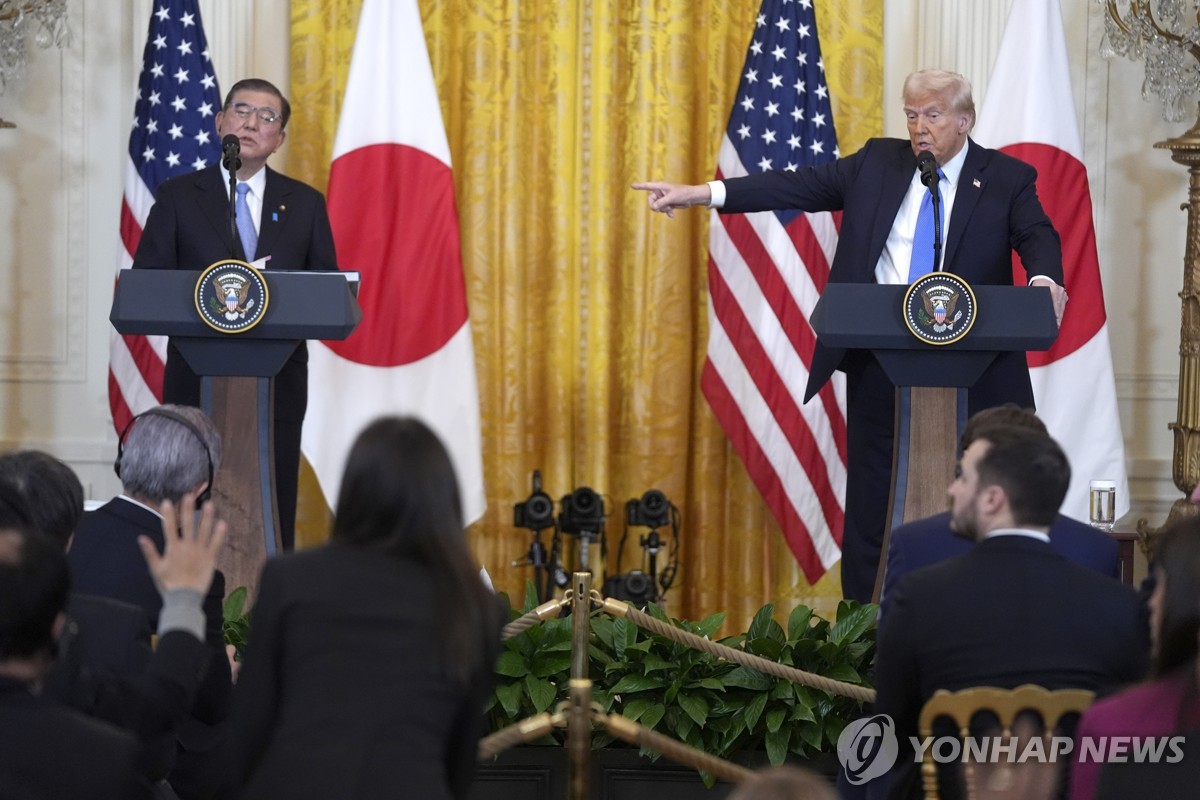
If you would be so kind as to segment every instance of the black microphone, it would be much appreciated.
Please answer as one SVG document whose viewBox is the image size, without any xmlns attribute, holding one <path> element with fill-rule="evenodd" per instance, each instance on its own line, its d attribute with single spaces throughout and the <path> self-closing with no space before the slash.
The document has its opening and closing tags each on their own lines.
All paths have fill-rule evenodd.
<svg viewBox="0 0 1200 800">
<path fill-rule="evenodd" d="M 226 170 L 231 173 L 235 173 L 239 170 L 241 165 L 240 154 L 240 142 L 237 136 L 233 134 L 228 134 L 222 138 L 222 163 Z"/>
<path fill-rule="evenodd" d="M 923 150 L 918 155 L 916 161 L 921 173 L 920 179 L 922 184 L 931 188 L 936 185 L 938 178 L 938 169 L 934 155 L 929 150 Z"/>
</svg>

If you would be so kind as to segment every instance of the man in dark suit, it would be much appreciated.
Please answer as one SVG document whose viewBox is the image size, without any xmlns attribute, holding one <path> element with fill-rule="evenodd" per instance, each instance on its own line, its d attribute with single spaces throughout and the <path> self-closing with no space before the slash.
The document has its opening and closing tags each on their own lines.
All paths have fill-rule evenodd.
<svg viewBox="0 0 1200 800">
<path fill-rule="evenodd" d="M 221 460 L 221 440 L 210 419 L 195 406 L 159 406 L 133 420 L 122 441 L 116 466 L 123 485 L 123 494 L 96 510 L 84 514 L 73 539 L 68 555 L 77 591 L 135 604 L 144 611 L 153 628 L 159 625 L 163 602 L 138 540 L 145 537 L 160 553 L 165 545 L 162 516 L 157 509 L 167 500 L 179 509 L 186 500 L 206 491 Z M 209 796 L 220 777 L 213 770 L 230 705 L 231 671 L 224 644 L 223 623 L 224 576 L 217 570 L 202 603 L 205 619 L 204 639 L 208 650 L 207 668 L 188 717 L 178 728 L 178 761 L 169 779 L 182 798 Z"/>
<path fill-rule="evenodd" d="M 830 282 L 905 284 L 932 268 L 932 255 L 913 247 L 922 200 L 929 191 L 921 182 L 916 157 L 925 151 L 933 155 L 939 168 L 945 234 L 942 267 L 971 283 L 1011 285 L 1013 249 L 1019 254 L 1031 284 L 1049 287 L 1059 321 L 1066 301 L 1059 238 L 1036 196 L 1034 169 L 1023 162 L 976 144 L 967 137 L 976 117 L 969 83 L 959 74 L 926 69 L 907 76 L 903 92 L 909 139 L 872 139 L 854 155 L 810 169 L 766 172 L 692 186 L 652 182 L 633 186 L 650 192 L 650 208 L 672 215 L 676 208 L 702 205 L 733 213 L 786 209 L 842 212 L 841 230 L 829 277 Z M 847 384 L 847 477 L 841 579 L 845 597 L 870 602 L 879 565 L 891 476 L 895 389 L 873 357 L 864 352 L 829 349 L 818 342 L 812 357 L 807 400 L 838 370 L 845 371 Z M 1007 402 L 1032 408 L 1033 398 L 1024 353 L 1001 353 L 968 394 L 969 413 Z"/>
<path fill-rule="evenodd" d="M 245 79 L 235 84 L 226 96 L 223 109 L 215 115 L 217 138 L 235 134 L 240 144 L 240 168 L 236 169 L 239 195 L 244 193 L 246 213 L 240 214 L 237 237 L 232 233 L 229 218 L 229 173 L 221 164 L 164 182 L 159 187 L 134 257 L 133 267 L 200 270 L 220 260 L 233 258 L 264 263 L 265 268 L 288 270 L 337 270 L 337 260 L 324 198 L 316 189 L 266 167 L 267 159 L 284 144 L 291 105 L 274 85 L 261 79 Z M 301 432 L 307 404 L 307 346 L 302 341 L 274 381 L 274 455 L 280 535 L 285 551 L 293 547 Z M 164 383 L 164 402 L 200 406 L 200 382 L 173 344 L 169 342 Z"/>
<path fill-rule="evenodd" d="M 903 577 L 921 568 L 970 551 L 975 545 L 974 541 L 955 534 L 951 529 L 949 511 L 902 525 L 892 530 L 889 538 L 881 597 L 881 615 L 887 612 L 891 594 Z M 1114 538 L 1086 524 L 1058 513 L 1049 528 L 1050 543 L 1068 560 L 1114 578 L 1120 579 L 1119 548 Z M 970 446 L 979 430 L 999 424 L 1013 425 L 1044 434 L 1048 433 L 1043 422 L 1032 413 L 1012 405 L 1005 405 L 983 410 L 969 418 L 960 437 L 960 453 Z"/>
<path fill-rule="evenodd" d="M 981 429 L 962 456 L 958 473 L 948 490 L 952 530 L 979 543 L 969 552 L 912 574 L 897 586 L 890 608 L 879 629 L 876 665 L 877 713 L 891 715 L 900 745 L 892 797 L 920 797 L 920 785 L 909 736 L 916 737 L 918 716 L 924 703 L 939 689 L 956 690 L 977 686 L 1012 688 L 1029 682 L 1051 689 L 1076 688 L 1102 692 L 1141 678 L 1148 664 L 1148 631 L 1141 603 L 1133 589 L 1065 559 L 1050 543 L 1048 533 L 1069 483 L 1070 470 L 1065 456 L 1051 437 L 1011 425 Z"/>
</svg>

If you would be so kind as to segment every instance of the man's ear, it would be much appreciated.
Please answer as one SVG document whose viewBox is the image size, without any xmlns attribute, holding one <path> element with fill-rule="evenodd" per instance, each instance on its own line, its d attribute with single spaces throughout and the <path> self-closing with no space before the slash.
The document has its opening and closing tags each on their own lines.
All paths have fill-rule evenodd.
<svg viewBox="0 0 1200 800">
<path fill-rule="evenodd" d="M 997 484 L 994 484 L 979 488 L 979 506 L 982 511 L 989 516 L 993 516 L 1003 509 L 1007 504 L 1007 495 L 1003 487 Z"/>
</svg>

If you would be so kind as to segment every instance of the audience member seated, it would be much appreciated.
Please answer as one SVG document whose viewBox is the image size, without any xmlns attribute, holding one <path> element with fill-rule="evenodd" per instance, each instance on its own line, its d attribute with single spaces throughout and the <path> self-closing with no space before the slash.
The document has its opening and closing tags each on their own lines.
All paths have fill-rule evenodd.
<svg viewBox="0 0 1200 800">
<path fill-rule="evenodd" d="M 784 765 L 760 769 L 750 778 L 739 784 L 728 796 L 728 800 L 836 800 L 837 796 L 829 782 L 811 770 L 791 765 Z"/>
<path fill-rule="evenodd" d="M 150 784 L 137 768 L 139 746 L 132 735 L 40 696 L 34 690 L 53 662 L 56 638 L 65 623 L 64 611 L 71 582 L 63 550 L 35 531 L 6 526 L 0 530 L 0 742 L 0 793 L 6 798 L 87 798 L 97 800 L 134 800 L 152 797 Z"/>
<path fill-rule="evenodd" d="M 384 418 L 369 425 L 353 444 L 345 470 L 328 545 L 271 559 L 263 570 L 246 656 L 236 688 L 230 752 L 245 799 L 357 797 L 465 798 L 471 783 L 503 618 L 497 599 L 483 584 L 466 540 L 458 487 L 451 461 L 441 442 L 426 426 L 414 419 Z"/>
<path fill-rule="evenodd" d="M 137 606 L 108 598 L 72 592 L 68 600 L 67 623 L 57 641 L 58 656 L 43 682 L 42 694 L 137 734 L 142 748 L 142 771 L 153 781 L 164 779 L 175 761 L 175 732 L 191 705 L 207 655 L 202 640 L 204 633 L 200 599 L 178 590 L 206 589 L 211 578 L 199 575 L 199 583 L 184 585 L 174 582 L 167 586 L 172 606 L 194 606 L 194 610 L 160 616 L 159 649 L 153 655 L 150 646 L 151 633 L 145 612 Z M 66 551 L 83 512 L 83 487 L 74 472 L 64 463 L 44 452 L 29 450 L 0 454 L 0 484 L 21 506 L 19 519 L 5 519 L 0 511 L 0 524 L 29 525 Z M 179 626 L 180 620 L 200 620 L 193 631 Z"/>
<path fill-rule="evenodd" d="M 206 496 L 221 460 L 221 440 L 211 420 L 199 408 L 165 405 L 135 417 L 121 435 L 115 468 L 122 482 L 123 494 L 100 508 L 84 514 L 68 553 L 77 591 L 135 604 L 145 611 L 152 627 L 157 626 L 163 603 L 138 545 L 139 537 L 148 537 L 161 552 L 164 542 L 160 505 L 167 500 L 179 509 L 186 494 Z M 224 644 L 223 625 L 224 577 L 218 570 L 202 603 L 206 620 L 205 639 L 209 651 L 204 676 L 189 715 L 179 727 L 177 760 L 169 778 L 172 786 L 183 800 L 200 800 L 214 796 L 222 779 L 218 763 L 220 745 L 229 711 L 232 685 L 230 667 Z"/>
<path fill-rule="evenodd" d="M 880 624 L 876 664 L 877 713 L 891 715 L 900 747 L 891 797 L 920 797 L 921 789 L 911 742 L 922 706 L 938 689 L 957 690 L 977 686 L 1012 688 L 1029 682 L 1050 689 L 1077 688 L 1100 692 L 1140 679 L 1145 673 L 1148 650 L 1146 625 L 1139 599 L 1132 589 L 1064 558 L 1049 542 L 1048 529 L 1054 521 L 1069 482 L 1070 469 L 1064 454 L 1050 436 L 1009 425 L 981 428 L 961 458 L 958 473 L 948 488 L 952 530 L 979 543 L 969 552 L 911 574 L 896 587 L 891 607 Z"/>
<path fill-rule="evenodd" d="M 901 525 L 890 532 L 882 590 L 880 596 L 881 616 L 886 613 L 893 590 L 906 575 L 918 569 L 964 553 L 974 547 L 974 542 L 955 534 L 950 528 L 950 513 L 945 512 Z M 1069 560 L 1114 578 L 1120 578 L 1119 548 L 1113 538 L 1083 522 L 1057 514 L 1048 531 L 1051 545 Z M 960 438 L 960 454 L 974 441 L 977 431 L 983 427 L 1001 424 L 1019 426 L 1047 435 L 1046 426 L 1034 413 L 1010 404 L 981 411 L 969 417 Z"/>
<path fill-rule="evenodd" d="M 1200 692 L 1197 685 L 1197 637 L 1200 632 L 1200 519 L 1188 518 L 1175 523 L 1162 534 L 1156 546 L 1154 568 L 1154 589 L 1149 601 L 1152 680 L 1094 703 L 1082 717 L 1077 733 L 1079 738 L 1119 736 L 1149 737 L 1168 736 L 1200 727 Z M 1073 800 L 1090 800 L 1097 796 L 1097 780 L 1103 765 L 1091 759 L 1080 760 L 1081 748 L 1078 741 L 1075 749 L 1076 757 L 1070 795 Z"/>
</svg>

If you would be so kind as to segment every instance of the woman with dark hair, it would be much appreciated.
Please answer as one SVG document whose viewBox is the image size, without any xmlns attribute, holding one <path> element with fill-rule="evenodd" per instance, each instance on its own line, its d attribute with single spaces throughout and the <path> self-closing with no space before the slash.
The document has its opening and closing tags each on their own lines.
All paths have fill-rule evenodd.
<svg viewBox="0 0 1200 800">
<path fill-rule="evenodd" d="M 1071 800 L 1090 800 L 1096 797 L 1102 765 L 1093 758 L 1081 758 L 1083 738 L 1122 736 L 1145 737 L 1167 736 L 1200 727 L 1200 691 L 1197 684 L 1198 635 L 1200 631 L 1200 517 L 1179 520 L 1162 534 L 1156 545 L 1152 569 L 1154 588 L 1149 600 L 1152 674 L 1150 681 L 1094 703 L 1082 716 L 1077 730 L 1076 757 L 1071 779 Z"/>
<path fill-rule="evenodd" d="M 467 544 L 455 474 L 449 456 L 437 436 L 416 419 L 382 418 L 365 429 L 351 448 L 343 478 L 329 544 L 276 558 L 265 565 L 252 618 L 247 656 L 237 684 L 231 750 L 244 798 L 463 798 L 471 782 L 503 617 L 499 601 L 483 584 Z"/>
</svg>

